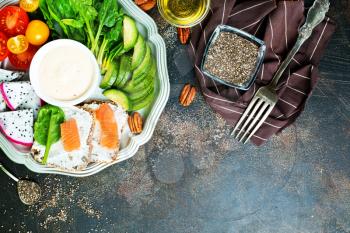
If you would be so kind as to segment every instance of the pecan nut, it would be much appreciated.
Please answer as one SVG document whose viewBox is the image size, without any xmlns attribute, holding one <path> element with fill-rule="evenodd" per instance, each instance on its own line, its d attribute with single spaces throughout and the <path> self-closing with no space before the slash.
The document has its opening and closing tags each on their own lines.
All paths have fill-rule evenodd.
<svg viewBox="0 0 350 233">
<path fill-rule="evenodd" d="M 182 44 L 187 44 L 189 40 L 191 32 L 190 33 L 190 28 L 177 28 L 178 36 L 179 40 L 181 43 Z"/>
<path fill-rule="evenodd" d="M 148 11 L 154 8 L 156 4 L 156 0 L 135 0 L 135 2 L 142 10 L 147 11 Z"/>
<path fill-rule="evenodd" d="M 140 6 L 141 5 L 146 3 L 150 0 L 135 0 L 136 5 Z"/>
<path fill-rule="evenodd" d="M 197 92 L 195 87 L 190 84 L 186 84 L 183 88 L 179 98 L 179 101 L 182 106 L 187 107 L 193 102 Z"/>
<path fill-rule="evenodd" d="M 136 134 L 140 134 L 142 132 L 143 128 L 143 121 L 141 116 L 138 112 L 134 112 L 133 114 L 128 117 L 128 121 L 129 127 L 132 133 Z"/>
</svg>

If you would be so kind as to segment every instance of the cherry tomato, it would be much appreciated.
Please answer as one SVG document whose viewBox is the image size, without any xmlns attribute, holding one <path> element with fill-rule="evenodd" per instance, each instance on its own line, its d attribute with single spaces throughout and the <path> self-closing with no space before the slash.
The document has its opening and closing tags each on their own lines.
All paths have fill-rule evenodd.
<svg viewBox="0 0 350 233">
<path fill-rule="evenodd" d="M 2 61 L 8 56 L 9 52 L 7 48 L 7 38 L 5 34 L 1 32 L 0 33 L 0 61 Z"/>
<path fill-rule="evenodd" d="M 30 44 L 35 45 L 41 45 L 45 43 L 49 37 L 50 31 L 47 25 L 43 22 L 39 20 L 32 20 L 28 25 L 26 32 L 26 37 Z"/>
<path fill-rule="evenodd" d="M 29 44 L 25 36 L 23 35 L 17 35 L 19 36 L 11 37 L 7 42 L 7 47 L 10 52 L 14 54 L 19 54 L 24 52 L 28 49 L 29 45 Z"/>
<path fill-rule="evenodd" d="M 34 12 L 39 6 L 39 0 L 20 0 L 19 5 L 21 8 L 27 12 Z"/>
<path fill-rule="evenodd" d="M 10 53 L 9 55 L 9 59 L 12 65 L 19 69 L 23 70 L 27 70 L 28 69 L 33 58 L 38 49 L 38 47 L 30 45 L 29 45 L 28 49 L 23 53 L 19 54 L 14 54 Z"/>
<path fill-rule="evenodd" d="M 20 8 L 15 6 L 7 6 L 0 11 L 0 31 L 4 32 L 8 37 L 15 36 L 21 34 L 25 34 L 26 29 L 29 22 L 29 18 L 26 12 Z"/>
</svg>

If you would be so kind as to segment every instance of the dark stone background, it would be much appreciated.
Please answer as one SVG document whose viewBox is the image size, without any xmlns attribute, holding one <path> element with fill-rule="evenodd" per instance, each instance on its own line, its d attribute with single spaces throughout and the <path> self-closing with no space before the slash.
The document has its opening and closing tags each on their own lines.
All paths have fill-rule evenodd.
<svg viewBox="0 0 350 233">
<path fill-rule="evenodd" d="M 32 178 L 41 184 L 44 192 L 42 201 L 36 206 L 28 207 L 21 204 L 16 195 L 16 186 L 6 175 L 0 175 L 0 232 L 175 232 L 233 232 L 290 233 L 303 232 L 350 233 L 350 51 L 350 0 L 338 0 L 332 2 L 331 15 L 338 21 L 338 29 L 329 46 L 320 65 L 321 79 L 305 111 L 296 123 L 261 147 L 239 144 L 229 136 L 231 128 L 207 106 L 199 94 L 191 108 L 181 108 L 178 103 L 178 95 L 184 83 L 194 81 L 193 74 L 186 65 L 184 47 L 177 42 L 175 29 L 164 22 L 155 10 L 151 14 L 156 21 L 167 46 L 171 91 L 170 100 L 158 124 L 152 140 L 148 143 L 131 159 L 111 167 L 94 176 L 80 179 L 53 175 L 38 175 L 30 172 L 23 166 L 14 164 L 3 155 L 0 159 L 17 176 Z"/>
</svg>

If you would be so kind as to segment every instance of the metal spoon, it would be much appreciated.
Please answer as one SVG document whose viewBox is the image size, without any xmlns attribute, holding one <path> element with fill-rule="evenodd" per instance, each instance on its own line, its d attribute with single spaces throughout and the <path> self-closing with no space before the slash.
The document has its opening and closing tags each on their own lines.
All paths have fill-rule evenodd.
<svg viewBox="0 0 350 233">
<path fill-rule="evenodd" d="M 22 202 L 23 203 L 27 205 L 32 205 L 36 203 L 40 199 L 41 195 L 41 190 L 40 186 L 36 183 L 32 181 L 21 179 L 19 179 L 13 175 L 0 163 L 0 169 L 15 181 L 17 182 L 17 190 L 19 197 Z"/>
</svg>

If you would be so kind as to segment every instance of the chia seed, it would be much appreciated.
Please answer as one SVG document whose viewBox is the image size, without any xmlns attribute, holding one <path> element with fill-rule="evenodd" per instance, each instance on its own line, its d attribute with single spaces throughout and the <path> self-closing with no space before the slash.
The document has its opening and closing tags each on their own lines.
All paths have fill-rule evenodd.
<svg viewBox="0 0 350 233">
<path fill-rule="evenodd" d="M 215 76 L 228 83 L 237 85 L 241 85 L 248 81 L 256 65 L 259 49 L 257 45 L 235 34 L 228 32 L 221 32 L 218 37 L 211 46 L 208 51 L 207 57 L 205 62 L 204 67 L 209 73 Z"/>
<path fill-rule="evenodd" d="M 19 180 L 17 186 L 18 184 L 18 193 L 21 200 L 25 203 L 29 205 L 34 204 L 40 199 L 41 195 L 41 190 L 39 186 L 35 183 L 30 181 L 24 180 Z"/>
</svg>

